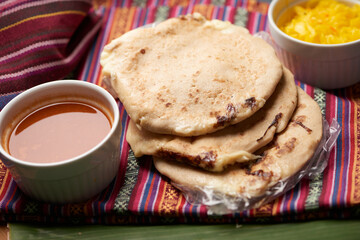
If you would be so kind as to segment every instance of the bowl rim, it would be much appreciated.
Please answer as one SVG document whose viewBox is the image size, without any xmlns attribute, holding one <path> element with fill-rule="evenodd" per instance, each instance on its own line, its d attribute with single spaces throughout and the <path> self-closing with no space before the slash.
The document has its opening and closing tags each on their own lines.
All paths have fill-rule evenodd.
<svg viewBox="0 0 360 240">
<path fill-rule="evenodd" d="M 288 35 L 281 30 L 277 25 L 275 22 L 274 18 L 273 13 L 275 6 L 282 0 L 272 0 L 269 6 L 268 11 L 268 15 L 269 27 L 273 27 L 274 30 L 279 34 L 286 39 L 290 41 L 296 42 L 296 43 L 311 47 L 326 48 L 335 48 L 351 46 L 353 45 L 360 44 L 360 39 L 353 41 L 344 43 L 332 44 L 324 44 L 312 43 L 297 39 Z M 307 0 L 300 0 L 299 3 L 309 1 Z M 344 2 L 351 2 L 351 0 L 341 0 Z"/>
<path fill-rule="evenodd" d="M 47 89 L 55 87 L 60 85 L 64 86 L 65 85 L 73 86 L 75 85 L 86 88 L 90 88 L 101 93 L 106 100 L 108 100 L 114 110 L 113 123 L 111 128 L 107 135 L 96 145 L 87 151 L 81 154 L 71 158 L 57 162 L 43 163 L 34 163 L 18 159 L 9 154 L 3 147 L 0 142 L 0 156 L 4 156 L 8 160 L 24 167 L 37 168 L 44 168 L 64 166 L 75 162 L 98 150 L 101 146 L 105 144 L 114 133 L 118 127 L 120 123 L 120 114 L 117 102 L 112 96 L 112 95 L 103 88 L 93 83 L 88 82 L 80 80 L 75 80 L 67 79 L 65 80 L 57 80 L 41 84 L 26 90 L 18 95 L 9 102 L 5 106 L 0 113 L 0 121 L 3 119 L 7 112 L 11 110 L 14 105 L 20 104 L 23 100 L 23 98 L 33 95 L 41 91 L 46 91 Z"/>
</svg>

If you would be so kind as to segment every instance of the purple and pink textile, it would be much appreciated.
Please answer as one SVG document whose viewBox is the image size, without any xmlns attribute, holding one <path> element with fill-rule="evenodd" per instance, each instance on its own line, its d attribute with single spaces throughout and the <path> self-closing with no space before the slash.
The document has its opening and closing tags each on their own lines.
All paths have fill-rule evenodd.
<svg viewBox="0 0 360 240">
<path fill-rule="evenodd" d="M 237 213 L 218 216 L 209 214 L 205 206 L 189 204 L 178 190 L 171 185 L 169 179 L 162 176 L 155 169 L 150 157 L 135 159 L 126 141 L 125 136 L 129 117 L 120 102 L 119 107 L 124 128 L 121 138 L 121 162 L 117 177 L 103 192 L 83 203 L 58 205 L 38 202 L 29 198 L 21 192 L 4 165 L 0 161 L 0 220 L 36 222 L 108 224 L 157 223 L 213 223 L 305 220 L 325 218 L 347 218 L 360 216 L 360 117 L 360 83 L 348 88 L 326 91 L 301 83 L 301 79 L 297 79 L 296 83 L 319 104 L 325 118 L 330 122 L 334 119 L 341 125 L 341 131 L 334 148 L 330 154 L 327 167 L 321 176 L 311 180 L 305 178 L 294 188 L 272 202 L 259 208 Z M 37 0 L 20 0 L 14 1 L 7 0 L 0 2 L 0 110 L 16 95 L 33 86 L 50 81 L 67 78 L 76 79 L 102 85 L 101 67 L 99 63 L 99 58 L 102 48 L 113 39 L 130 30 L 153 22 L 194 12 L 198 12 L 210 19 L 227 20 L 235 24 L 247 27 L 251 33 L 267 30 L 267 17 L 268 3 L 251 0 L 116 0 Z"/>
</svg>

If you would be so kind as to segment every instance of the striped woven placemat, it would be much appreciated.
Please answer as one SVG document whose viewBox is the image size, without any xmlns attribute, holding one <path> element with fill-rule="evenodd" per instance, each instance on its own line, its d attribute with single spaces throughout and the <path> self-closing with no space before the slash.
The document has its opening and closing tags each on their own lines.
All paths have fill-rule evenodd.
<svg viewBox="0 0 360 240">
<path fill-rule="evenodd" d="M 119 102 L 122 122 L 124 129 L 121 138 L 121 170 L 110 186 L 97 196 L 84 203 L 57 205 L 37 202 L 23 195 L 4 166 L 0 164 L 0 219 L 4 221 L 66 222 L 119 224 L 130 223 L 163 223 L 186 222 L 217 223 L 234 222 L 307 220 L 307 219 L 335 217 L 340 218 L 358 217 L 360 213 L 358 206 L 360 202 L 360 125 L 359 121 L 360 111 L 360 83 L 349 88 L 330 91 L 324 91 L 296 81 L 296 83 L 318 102 L 325 118 L 330 122 L 334 119 L 341 125 L 341 132 L 334 149 L 331 151 L 327 167 L 322 175 L 313 180 L 303 179 L 296 187 L 274 201 L 259 208 L 237 213 L 219 216 L 209 214 L 205 206 L 189 204 L 180 192 L 171 185 L 168 179 L 161 176 L 155 169 L 150 157 L 135 159 L 125 139 L 125 134 L 129 116 Z M 81 61 L 72 72 L 73 78 L 102 85 L 101 69 L 99 58 L 102 48 L 113 39 L 130 30 L 153 22 L 193 12 L 199 12 L 210 19 L 227 20 L 235 24 L 247 27 L 251 33 L 267 30 L 267 17 L 268 3 L 251 0 L 193 0 L 150 0 L 104 1 L 93 1 L 93 8 L 103 19 L 101 29 L 91 43 L 90 49 L 81 56 Z M 7 82 L 1 81 L 0 104 L 1 108 L 23 88 L 12 91 L 7 89 Z M 24 75 L 19 81 L 40 83 L 33 80 L 33 76 Z M 85 11 L 73 14 L 75 18 L 84 17 Z M 9 53 L 1 52 L 0 60 L 8 57 Z M 2 29 L 9 27 L 0 21 L 0 35 Z M 17 84 L 16 79 L 11 79 L 12 84 Z M 61 41 L 54 43 L 61 45 Z M 4 73 L 0 72 L 1 77 Z"/>
</svg>

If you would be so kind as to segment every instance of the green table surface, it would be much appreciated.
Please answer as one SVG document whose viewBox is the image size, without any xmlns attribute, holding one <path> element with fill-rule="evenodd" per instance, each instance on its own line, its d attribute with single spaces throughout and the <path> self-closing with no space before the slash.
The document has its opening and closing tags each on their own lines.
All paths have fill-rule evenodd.
<svg viewBox="0 0 360 240">
<path fill-rule="evenodd" d="M 89 240 L 106 239 L 177 239 L 185 240 L 190 239 L 204 239 L 208 240 L 213 239 L 221 240 L 228 239 L 262 239 L 260 240 L 275 239 L 297 239 L 301 240 L 310 239 L 325 239 L 329 240 L 360 239 L 360 220 L 319 220 L 315 221 L 293 223 L 271 224 L 266 224 L 262 225 L 256 224 L 244 224 L 236 225 L 232 224 L 212 225 L 170 225 L 148 226 L 115 226 L 93 225 L 69 226 L 54 226 L 34 225 L 15 223 L 9 223 L 10 233 L 10 240 L 33 239 L 44 239 L 48 240 L 57 239 L 85 239 Z"/>
</svg>

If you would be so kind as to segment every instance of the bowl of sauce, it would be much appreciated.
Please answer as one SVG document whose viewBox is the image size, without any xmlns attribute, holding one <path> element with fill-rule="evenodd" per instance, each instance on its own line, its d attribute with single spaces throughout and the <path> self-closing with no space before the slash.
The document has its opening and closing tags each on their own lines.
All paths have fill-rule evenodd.
<svg viewBox="0 0 360 240">
<path fill-rule="evenodd" d="M 19 122 L 15 127 L 10 135 L 7 147 L 9 154 L 18 159 L 34 163 L 46 163 L 63 161 L 77 156 L 89 150 L 97 145 L 110 131 L 112 123 L 110 119 L 99 109 L 89 104 L 75 101 L 61 101 L 41 107 L 32 112 Z"/>
<path fill-rule="evenodd" d="M 293 72 L 296 79 L 313 86 L 325 89 L 331 89 L 347 87 L 352 85 L 360 81 L 360 38 L 360 6 L 358 0 L 296 0 L 292 1 L 286 0 L 275 0 L 271 2 L 268 13 L 269 30 L 279 57 L 283 64 Z"/>
<path fill-rule="evenodd" d="M 121 128 L 118 105 L 112 96 L 105 90 L 94 84 L 76 80 L 61 80 L 39 85 L 20 94 L 8 103 L 0 113 L 0 132 L 1 136 L 0 153 L 0 158 L 9 170 L 22 191 L 31 197 L 41 201 L 56 203 L 81 202 L 93 197 L 106 187 L 114 178 L 119 170 L 119 151 Z"/>
</svg>

